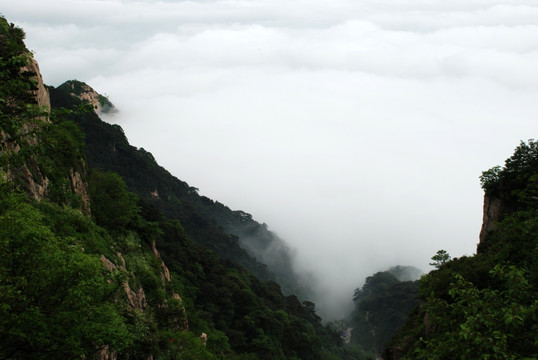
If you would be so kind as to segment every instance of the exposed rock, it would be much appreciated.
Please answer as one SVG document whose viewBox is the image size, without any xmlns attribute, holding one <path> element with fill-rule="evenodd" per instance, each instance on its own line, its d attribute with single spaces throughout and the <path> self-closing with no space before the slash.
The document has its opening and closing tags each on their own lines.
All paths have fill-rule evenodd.
<svg viewBox="0 0 538 360">
<path fill-rule="evenodd" d="M 49 184 L 49 179 L 44 176 L 35 159 L 36 158 L 30 157 L 23 164 L 14 167 L 11 164 L 4 169 L 7 181 L 21 181 L 22 186 L 29 196 L 37 200 L 43 199 L 47 192 Z M 16 155 L 20 150 L 22 144 L 37 145 L 37 138 L 33 133 L 43 122 L 48 121 L 48 116 L 42 116 L 27 121 L 19 131 L 18 136 L 20 137 L 15 141 L 9 139 L 6 133 L 0 131 L 0 156 L 6 153 Z M 21 72 L 31 72 L 37 85 L 35 90 L 31 90 L 35 98 L 35 103 L 46 111 L 50 111 L 50 99 L 48 91 L 44 85 L 42 77 L 39 71 L 39 65 L 28 52 L 28 64 L 21 69 Z"/>
<path fill-rule="evenodd" d="M 147 307 L 147 303 L 144 291 L 142 287 L 138 287 L 135 292 L 130 286 L 127 279 L 122 285 L 127 298 L 128 303 L 132 309 L 143 311 Z M 112 272 L 119 267 L 103 255 L 101 255 L 100 260 L 103 265 L 107 269 Z M 123 271 L 127 272 L 125 265 L 125 261 L 119 251 L 117 254 L 123 264 L 119 268 Z"/>
<path fill-rule="evenodd" d="M 7 170 L 6 177 L 7 181 L 14 181 L 18 180 L 22 181 L 22 186 L 29 196 L 37 200 L 42 200 L 46 195 L 49 184 L 49 179 L 42 175 L 41 171 L 34 158 L 29 158 L 25 164 L 17 168 L 9 167 Z"/>
<path fill-rule="evenodd" d="M 97 355 L 97 359 L 100 360 L 117 360 L 118 356 L 117 351 L 111 351 L 108 345 L 106 345 L 102 347 L 102 348 L 98 350 Z M 154 358 L 153 354 L 151 354 L 146 356 L 145 360 L 154 360 Z M 85 357 L 82 358 L 85 359 Z"/>
<path fill-rule="evenodd" d="M 424 326 L 424 331 L 425 335 L 428 335 L 434 333 L 436 329 L 434 324 L 432 322 L 428 313 L 426 312 L 424 316 L 423 322 Z"/>
<path fill-rule="evenodd" d="M 186 314 L 186 310 L 184 306 L 182 307 L 183 319 L 183 325 L 182 327 L 184 331 L 189 331 L 189 325 L 188 320 Z M 176 293 L 172 293 L 172 298 L 182 302 L 182 300 L 180 296 Z M 177 323 L 177 319 L 175 319 L 176 324 Z"/>
<path fill-rule="evenodd" d="M 207 340 L 207 334 L 202 332 L 201 336 L 200 334 L 200 339 L 202 340 L 204 348 L 205 346 L 206 348 Z"/>
<path fill-rule="evenodd" d="M 480 242 L 483 242 L 488 232 L 495 229 L 497 222 L 501 219 L 502 213 L 502 201 L 499 197 L 491 196 L 491 197 L 486 195 L 484 198 L 483 213 L 483 219 L 482 226 L 479 237 Z"/>
<path fill-rule="evenodd" d="M 163 282 L 165 280 L 168 282 L 172 281 L 171 280 L 171 276 L 169 270 L 163 261 L 162 263 L 161 261 L 161 267 L 162 271 L 161 276 L 162 274 L 162 278 Z"/>
<path fill-rule="evenodd" d="M 171 277 L 170 272 L 166 265 L 165 265 L 164 261 L 161 260 L 161 268 L 162 270 L 161 275 L 161 279 L 164 287 L 165 281 L 169 282 L 171 281 Z M 155 240 L 153 240 L 152 245 L 152 250 L 154 254 L 157 258 L 160 258 L 160 254 L 156 248 L 156 244 Z"/>
<path fill-rule="evenodd" d="M 16 135 L 15 140 L 10 140 L 4 132 L 0 132 L 0 155 L 7 153 L 15 156 L 20 150 L 22 146 L 34 146 L 38 145 L 38 138 L 35 134 L 45 122 L 49 122 L 49 115 L 51 106 L 49 92 L 44 85 L 37 61 L 28 52 L 28 64 L 21 68 L 21 72 L 31 73 L 36 84 L 35 89 L 31 90 L 36 105 L 46 113 L 40 112 L 38 116 L 25 122 L 22 127 Z M 21 165 L 15 166 L 11 163 L 4 170 L 6 176 L 6 180 L 13 182 L 18 181 L 29 196 L 37 200 L 41 200 L 47 195 L 50 182 L 48 178 L 44 176 L 34 156 L 28 156 Z M 84 163 L 81 159 L 82 167 L 82 173 L 74 169 L 70 169 L 66 176 L 70 182 L 72 191 L 81 198 L 81 211 L 86 215 L 90 215 L 90 198 L 88 190 L 88 185 L 85 179 L 85 174 Z"/>
<path fill-rule="evenodd" d="M 90 204 L 90 198 L 88 186 L 88 182 L 84 181 L 80 173 L 73 169 L 69 169 L 69 177 L 72 188 L 75 194 L 81 198 L 81 211 L 86 215 L 91 215 Z"/>
<path fill-rule="evenodd" d="M 342 337 L 345 344 L 349 344 L 351 340 L 351 336 L 353 328 L 349 327 L 347 327 Z"/>
<path fill-rule="evenodd" d="M 157 258 L 160 258 L 160 254 L 156 247 L 156 242 L 154 239 L 152 242 L 152 250 L 154 254 Z"/>
<path fill-rule="evenodd" d="M 101 349 L 98 350 L 97 355 L 97 359 L 100 360 L 116 360 L 117 358 L 117 352 L 115 351 L 111 351 L 108 345 L 104 345 Z"/>
<path fill-rule="evenodd" d="M 27 66 L 23 67 L 22 71 L 29 71 L 35 74 L 35 78 L 37 85 L 36 91 L 34 89 L 34 94 L 37 101 L 38 106 L 41 108 L 45 107 L 46 109 L 50 110 L 51 106 L 50 102 L 50 98 L 48 90 L 44 85 L 42 76 L 40 72 L 39 66 L 36 60 L 30 55 L 29 61 Z"/>
<path fill-rule="evenodd" d="M 133 309 L 143 311 L 147 307 L 147 303 L 144 291 L 142 287 L 138 287 L 136 292 L 130 288 L 128 281 L 123 282 L 123 288 L 126 294 L 127 298 L 129 304 Z"/>
<path fill-rule="evenodd" d="M 110 271 L 112 272 L 113 271 L 116 269 L 116 265 L 115 265 L 108 259 L 102 254 L 100 258 L 101 263 Z"/>
<path fill-rule="evenodd" d="M 135 291 L 130 287 L 128 279 L 122 285 L 127 298 L 128 303 L 132 309 L 143 311 L 147 307 L 147 303 L 144 290 L 140 285 Z M 101 261 L 108 270 L 111 271 L 117 269 L 118 265 L 114 264 L 103 255 L 101 255 Z M 125 261 L 120 252 L 116 253 L 122 264 L 118 266 L 121 270 L 127 273 L 126 265 Z"/>
<path fill-rule="evenodd" d="M 127 271 L 126 267 L 126 263 L 125 260 L 120 252 L 117 252 L 116 254 L 122 263 L 121 268 L 125 271 Z"/>
<path fill-rule="evenodd" d="M 101 95 L 88 85 L 82 82 L 74 80 L 70 80 L 60 86 L 68 86 L 71 90 L 71 95 L 76 97 L 82 101 L 88 103 L 93 106 L 97 114 L 104 113 L 108 113 L 117 112 L 117 110 L 111 102 L 105 97 Z"/>
</svg>

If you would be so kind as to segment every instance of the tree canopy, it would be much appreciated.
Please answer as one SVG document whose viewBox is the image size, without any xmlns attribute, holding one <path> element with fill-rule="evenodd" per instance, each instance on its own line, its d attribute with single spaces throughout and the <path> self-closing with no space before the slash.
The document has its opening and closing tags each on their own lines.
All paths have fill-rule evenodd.
<svg viewBox="0 0 538 360">
<path fill-rule="evenodd" d="M 538 297 L 538 203 L 536 199 L 538 175 L 538 144 L 532 139 L 527 143 L 521 142 L 511 157 L 506 160 L 504 167 L 495 167 L 483 173 L 481 180 L 486 196 L 499 198 L 502 211 L 493 229 L 486 233 L 478 245 L 476 255 L 450 259 L 443 249 L 433 257 L 435 270 L 421 278 L 419 288 L 422 305 L 415 311 L 401 331 L 387 346 L 383 356 L 390 358 L 396 356 L 402 359 L 538 359 L 538 345 L 535 335 L 538 331 L 537 319 Z"/>
</svg>

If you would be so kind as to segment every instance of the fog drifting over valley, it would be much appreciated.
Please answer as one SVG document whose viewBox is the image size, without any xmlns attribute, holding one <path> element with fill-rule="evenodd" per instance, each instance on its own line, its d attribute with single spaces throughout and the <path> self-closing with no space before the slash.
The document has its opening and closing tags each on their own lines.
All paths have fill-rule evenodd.
<svg viewBox="0 0 538 360">
<path fill-rule="evenodd" d="M 56 87 L 70 78 L 84 81 L 113 102 L 121 112 L 104 120 L 122 125 L 132 145 L 148 149 L 162 166 L 210 198 L 252 214 L 296 249 L 298 271 L 313 272 L 320 296 L 316 304 L 328 318 L 345 314 L 350 305 L 353 292 L 369 274 L 398 264 L 412 265 L 429 272 L 430 257 L 443 248 L 455 257 L 474 254 L 482 217 L 482 193 L 478 178 L 483 170 L 502 163 L 522 140 L 536 137 L 538 106 L 538 3 L 534 0 L 336 0 L 138 1 L 116 0 L 0 0 L 0 13 L 26 31 L 28 48 L 34 51 L 46 83 Z"/>
</svg>

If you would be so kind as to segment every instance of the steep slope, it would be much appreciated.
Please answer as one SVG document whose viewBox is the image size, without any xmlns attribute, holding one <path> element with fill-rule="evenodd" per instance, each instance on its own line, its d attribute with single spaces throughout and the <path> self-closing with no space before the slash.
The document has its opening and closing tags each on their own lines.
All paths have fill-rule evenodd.
<svg viewBox="0 0 538 360">
<path fill-rule="evenodd" d="M 82 159 L 82 152 L 72 151 L 77 149 L 70 148 L 67 152 L 63 146 L 54 147 L 52 143 L 74 140 L 69 132 L 69 124 L 60 123 L 53 126 L 51 119 L 49 93 L 43 82 L 38 65 L 24 45 L 24 32 L 3 19 L 0 23 L 0 52 L 2 56 L 2 76 L 0 80 L 0 118 L 1 122 L 0 141 L 0 166 L 6 180 L 17 183 L 32 199 L 40 200 L 46 197 L 55 197 L 58 202 L 69 203 L 76 200 L 77 204 L 71 204 L 79 207 L 84 213 L 89 213 L 89 199 L 84 179 L 86 175 L 85 163 Z M 52 157 L 60 157 L 64 160 L 61 167 L 52 166 L 51 162 L 45 160 Z"/>
<path fill-rule="evenodd" d="M 151 237 L 142 231 L 151 226 L 140 217 L 136 202 L 118 181 L 116 195 L 129 199 L 123 205 L 123 210 L 130 209 L 121 226 L 112 220 L 117 225 L 115 229 L 102 228 L 90 219 L 90 187 L 86 174 L 81 131 L 75 125 L 50 110 L 48 93 L 42 82 L 38 66 L 24 45 L 24 32 L 0 17 L 0 87 L 2 94 L 0 105 L 1 160 L 0 197 L 0 359 L 115 358 L 123 353 L 143 359 L 177 352 L 177 347 L 160 346 L 158 340 L 165 332 L 177 337 L 179 346 L 191 345 L 193 353 L 210 356 L 196 335 L 184 332 L 187 326 L 184 307 L 173 287 L 171 278 L 165 276 L 167 268 L 148 247 Z M 143 282 L 146 276 L 158 277 L 164 277 L 158 285 L 160 290 L 157 294 Z M 165 326 L 160 317 L 163 312 L 167 313 L 169 325 Z M 121 244 L 128 238 L 135 246 L 130 249 Z M 143 328 L 159 328 L 154 333 L 142 332 Z M 94 201 L 91 208 L 99 214 Z M 143 264 L 144 272 L 134 264 Z M 108 202 L 108 208 L 118 205 Z M 141 344 L 148 346 L 141 350 Z"/>
<path fill-rule="evenodd" d="M 0 80 L 0 96 L 1 102 L 0 123 L 2 127 L 0 134 L 0 165 L 7 180 L 19 179 L 25 191 L 32 197 L 36 199 L 42 199 L 47 190 L 49 180 L 43 174 L 41 169 L 35 165 L 35 152 L 27 154 L 21 152 L 21 148 L 34 150 L 38 145 L 37 140 L 34 135 L 36 130 L 44 126 L 47 121 L 50 105 L 48 93 L 44 86 L 37 64 L 23 43 L 24 33 L 21 29 L 11 26 L 5 21 L 0 21 L 0 52 L 2 56 L 2 76 Z M 4 54 L 12 55 L 4 58 Z"/>
<path fill-rule="evenodd" d="M 1 129 L 3 140 L 0 150 L 2 156 L 0 190 L 0 358 L 13 359 L 349 359 L 334 333 L 323 327 L 312 303 L 302 303 L 294 296 L 284 297 L 275 282 L 264 283 L 240 266 L 216 256 L 214 252 L 192 243 L 178 220 L 167 218 L 153 206 L 127 191 L 127 186 L 118 174 L 93 170 L 79 179 L 87 192 L 90 209 L 86 213 L 81 210 L 82 196 L 70 185 L 70 171 L 85 168 L 83 134 L 67 117 L 94 117 L 94 112 L 32 112 L 35 101 L 33 74 L 20 78 L 29 57 L 19 58 L 21 51 L 10 51 L 0 61 L 0 82 L 10 101 L 0 101 Z M 6 176 L 10 169 L 26 166 L 32 162 L 48 180 L 42 196 L 38 198 L 28 191 L 24 176 Z M 23 43 L 24 33 L 0 17 L 0 48 L 7 49 L 10 40 L 27 53 Z M 31 133 L 19 131 L 31 127 Z M 22 83 L 24 91 L 16 91 Z M 36 116 L 45 118 L 37 123 Z"/>
<path fill-rule="evenodd" d="M 125 181 L 130 190 L 146 201 L 153 204 L 167 216 L 179 219 L 192 240 L 214 251 L 222 257 L 234 261 L 248 269 L 261 279 L 278 281 L 286 294 L 295 294 L 304 299 L 309 298 L 312 293 L 305 285 L 301 285 L 292 266 L 292 253 L 288 246 L 274 234 L 268 230 L 266 225 L 253 220 L 251 215 L 243 211 L 233 211 L 224 205 L 198 194 L 197 189 L 176 178 L 158 164 L 148 151 L 131 146 L 120 127 L 103 122 L 95 113 L 71 117 L 85 133 L 85 151 L 90 167 L 118 173 Z M 95 91 L 85 84 L 75 81 L 69 81 L 56 88 L 50 88 L 52 103 L 54 108 L 75 106 L 82 99 L 96 98 Z"/>
<path fill-rule="evenodd" d="M 504 167 L 496 167 L 483 173 L 481 180 L 485 193 L 484 222 L 476 255 L 438 263 L 436 269 L 421 279 L 419 288 L 422 302 L 410 318 L 398 336 L 393 339 L 384 352 L 384 357 L 388 359 L 450 359 L 454 358 L 469 359 L 485 358 L 494 359 L 538 359 L 538 344 L 535 337 L 538 331 L 538 221 L 538 143 L 532 140 L 520 144 L 510 158 L 506 160 Z"/>
<path fill-rule="evenodd" d="M 353 297 L 355 308 L 348 321 L 351 330 L 350 343 L 377 358 L 381 353 L 388 342 L 404 324 L 407 318 L 418 302 L 418 283 L 417 279 L 421 273 L 419 269 L 409 266 L 396 266 L 386 271 L 378 272 L 366 278 L 363 286 L 356 289 Z"/>
</svg>

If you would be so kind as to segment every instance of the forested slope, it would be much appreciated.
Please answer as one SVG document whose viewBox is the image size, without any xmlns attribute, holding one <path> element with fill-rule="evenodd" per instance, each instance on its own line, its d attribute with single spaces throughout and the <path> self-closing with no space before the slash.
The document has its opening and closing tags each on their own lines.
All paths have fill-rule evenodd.
<svg viewBox="0 0 538 360">
<path fill-rule="evenodd" d="M 75 108 L 50 110 L 40 99 L 48 93 L 41 83 L 37 65 L 23 43 L 24 32 L 0 17 L 0 125 L 0 359 L 238 359 L 349 359 L 353 358 L 342 346 L 338 335 L 324 327 L 315 313 L 315 304 L 299 301 L 295 295 L 284 296 L 275 282 L 263 282 L 241 266 L 192 241 L 179 220 L 165 215 L 150 202 L 129 191 L 123 179 L 116 173 L 88 168 L 85 156 L 84 133 L 69 119 L 94 117 L 93 108 L 81 103 Z M 117 149 L 108 150 L 111 158 Z"/>
<path fill-rule="evenodd" d="M 146 201 L 154 205 L 168 217 L 179 219 L 192 240 L 214 251 L 220 256 L 231 260 L 245 267 L 262 279 L 279 281 L 286 294 L 296 294 L 305 300 L 310 297 L 311 291 L 300 283 L 292 266 L 291 251 L 285 243 L 269 230 L 265 224 L 260 224 L 252 219 L 251 215 L 243 211 L 233 211 L 225 205 L 198 194 L 197 189 L 180 180 L 158 165 L 151 153 L 142 148 L 138 149 L 130 145 L 121 127 L 103 122 L 95 112 L 84 114 L 75 114 L 70 118 L 81 127 L 85 135 L 85 152 L 89 167 L 118 173 L 124 180 L 130 190 Z M 52 108 L 73 107 L 80 103 L 80 98 L 87 98 L 88 91 L 94 91 L 85 84 L 78 81 L 69 81 L 56 88 L 50 88 Z M 183 156 L 178 154 L 178 162 Z"/>
<path fill-rule="evenodd" d="M 385 359 L 538 359 L 538 229 L 538 142 L 530 140 L 521 143 L 503 167 L 498 166 L 484 172 L 481 178 L 482 186 L 485 192 L 484 221 L 483 229 L 475 256 L 450 259 L 442 251 L 434 258 L 436 269 L 422 278 L 419 287 L 421 303 L 397 337 L 389 344 L 384 353 Z"/>
<path fill-rule="evenodd" d="M 419 269 L 408 266 L 395 266 L 388 270 L 379 272 L 367 277 L 363 286 L 356 289 L 353 297 L 355 308 L 348 321 L 348 325 L 351 329 L 350 343 L 375 357 L 379 357 L 389 341 L 404 324 L 411 312 L 418 303 L 418 278 L 421 273 Z"/>
</svg>

